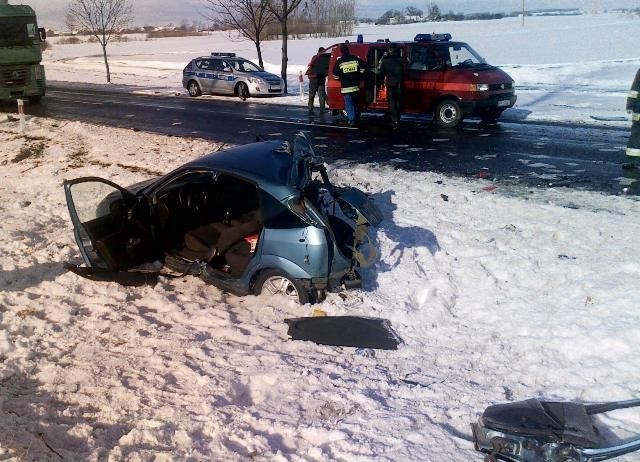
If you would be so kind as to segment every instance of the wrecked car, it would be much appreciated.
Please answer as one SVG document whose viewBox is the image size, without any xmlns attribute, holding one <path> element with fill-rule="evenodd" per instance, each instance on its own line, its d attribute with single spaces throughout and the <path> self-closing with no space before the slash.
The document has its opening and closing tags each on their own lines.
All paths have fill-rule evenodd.
<svg viewBox="0 0 640 462">
<path fill-rule="evenodd" d="M 357 269 L 370 265 L 376 257 L 376 249 L 368 235 L 369 227 L 378 225 L 384 217 L 370 198 L 357 188 L 335 186 L 330 181 L 324 164 L 304 135 L 300 133 L 293 142 L 273 141 L 258 142 L 213 153 L 188 163 L 159 178 L 125 188 L 101 178 L 89 177 L 65 181 L 64 188 L 76 240 L 85 264 L 96 271 L 111 272 L 133 271 L 145 263 L 160 261 L 165 267 L 183 274 L 195 275 L 225 291 L 238 295 L 267 293 L 282 294 L 303 304 L 323 299 L 327 290 L 361 287 L 361 279 Z"/>
<path fill-rule="evenodd" d="M 476 450 L 485 454 L 485 462 L 505 461 L 510 462 L 597 462 L 611 459 L 640 450 L 640 438 L 636 437 L 627 441 L 621 441 L 612 446 L 604 446 L 602 423 L 598 429 L 596 415 L 620 409 L 640 407 L 640 399 L 587 404 L 576 402 L 566 402 L 548 401 L 534 398 L 523 401 L 498 404 L 487 407 L 477 422 L 472 424 L 473 439 Z"/>
</svg>

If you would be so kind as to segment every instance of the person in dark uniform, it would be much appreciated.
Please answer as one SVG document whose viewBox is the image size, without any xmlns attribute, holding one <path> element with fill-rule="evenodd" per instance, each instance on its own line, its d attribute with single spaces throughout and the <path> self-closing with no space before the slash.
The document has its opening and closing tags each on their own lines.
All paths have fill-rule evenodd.
<svg viewBox="0 0 640 462">
<path fill-rule="evenodd" d="M 316 93 L 318 94 L 319 104 L 322 113 L 326 107 L 326 97 L 325 84 L 328 71 L 330 55 L 328 54 L 323 54 L 325 47 L 320 47 L 317 54 L 312 59 L 307 69 L 306 73 L 309 79 L 309 92 L 308 105 L 309 113 L 313 113 L 314 103 Z"/>
<path fill-rule="evenodd" d="M 640 69 L 638 69 L 626 102 L 626 108 L 627 112 L 631 113 L 632 122 L 631 133 L 627 147 L 626 154 L 635 165 L 640 165 Z"/>
<path fill-rule="evenodd" d="M 401 55 L 399 47 L 394 43 L 389 43 L 388 52 L 383 56 L 378 66 L 378 70 L 381 72 L 385 79 L 385 84 L 387 91 L 387 98 L 388 100 L 392 126 L 395 130 L 397 128 L 400 120 L 403 92 L 404 68 L 404 61 Z"/>
<path fill-rule="evenodd" d="M 345 43 L 340 45 L 341 56 L 336 62 L 332 71 L 333 78 L 339 80 L 341 84 L 341 92 L 344 99 L 348 122 L 348 126 L 355 126 L 358 115 L 358 99 L 360 87 L 360 82 L 365 71 L 365 62 L 358 57 L 351 54 L 348 45 Z"/>
</svg>

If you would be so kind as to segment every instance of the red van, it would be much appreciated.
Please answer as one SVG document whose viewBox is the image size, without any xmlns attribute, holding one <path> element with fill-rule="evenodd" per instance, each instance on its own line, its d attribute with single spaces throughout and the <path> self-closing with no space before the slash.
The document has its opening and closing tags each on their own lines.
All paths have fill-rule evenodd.
<svg viewBox="0 0 640 462">
<path fill-rule="evenodd" d="M 405 70 L 403 113 L 426 114 L 433 115 L 434 121 L 442 127 L 453 127 L 458 125 L 465 116 L 479 116 L 483 121 L 490 122 L 495 121 L 505 109 L 512 107 L 516 101 L 513 79 L 502 70 L 486 63 L 468 44 L 451 40 L 451 34 L 418 34 L 412 42 L 396 42 L 404 58 Z M 378 64 L 388 46 L 388 40 L 366 43 L 349 43 L 350 52 L 359 57 L 368 64 L 361 86 L 359 107 L 362 112 L 387 112 L 388 104 L 382 75 L 377 72 Z M 329 59 L 329 75 L 327 81 L 327 96 L 329 108 L 335 111 L 345 109 L 339 82 L 331 77 L 335 62 L 341 55 L 338 43 L 330 47 L 316 59 Z"/>
</svg>

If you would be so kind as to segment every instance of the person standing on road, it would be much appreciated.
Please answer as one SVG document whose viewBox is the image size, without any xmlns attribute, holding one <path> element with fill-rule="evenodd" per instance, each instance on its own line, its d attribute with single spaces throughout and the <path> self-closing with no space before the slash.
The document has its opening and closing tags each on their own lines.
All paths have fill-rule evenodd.
<svg viewBox="0 0 640 462">
<path fill-rule="evenodd" d="M 400 119 L 403 91 L 404 69 L 404 63 L 400 52 L 400 48 L 394 43 L 389 43 L 388 52 L 383 56 L 378 66 L 378 69 L 384 77 L 392 125 L 393 129 L 397 129 Z"/>
<path fill-rule="evenodd" d="M 309 79 L 309 94 L 308 105 L 309 113 L 312 114 L 314 109 L 314 102 L 316 94 L 318 94 L 319 104 L 321 113 L 325 111 L 326 107 L 326 97 L 325 84 L 328 71 L 330 54 L 323 54 L 325 47 L 320 47 L 317 54 L 312 59 L 307 69 L 306 73 Z"/>
<path fill-rule="evenodd" d="M 626 155 L 637 165 L 640 164 L 640 69 L 638 69 L 626 102 L 626 108 L 627 112 L 631 113 L 632 123 L 631 132 L 626 151 Z"/>
<path fill-rule="evenodd" d="M 336 62 L 332 71 L 333 77 L 341 82 L 341 92 L 344 99 L 348 122 L 348 126 L 355 126 L 358 115 L 358 99 L 360 87 L 360 81 L 365 71 L 365 63 L 359 57 L 352 55 L 347 44 L 345 43 L 340 45 L 341 56 Z"/>
</svg>

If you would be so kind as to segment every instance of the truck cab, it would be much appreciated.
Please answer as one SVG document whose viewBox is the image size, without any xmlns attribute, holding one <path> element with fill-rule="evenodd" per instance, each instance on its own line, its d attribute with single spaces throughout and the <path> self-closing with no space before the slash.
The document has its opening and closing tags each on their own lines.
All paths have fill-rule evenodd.
<svg viewBox="0 0 640 462">
<path fill-rule="evenodd" d="M 418 34 L 413 41 L 395 42 L 400 50 L 405 65 L 402 108 L 404 113 L 432 115 L 435 123 L 443 127 L 456 127 L 466 116 L 476 116 L 487 122 L 494 122 L 503 111 L 515 104 L 514 81 L 510 76 L 500 69 L 489 64 L 466 43 L 451 40 L 451 34 Z M 379 40 L 377 42 L 349 44 L 350 51 L 366 62 L 366 70 L 359 97 L 359 107 L 362 112 L 386 112 L 389 108 L 383 76 L 377 71 L 378 65 L 388 48 L 389 41 Z M 345 107 L 340 90 L 340 81 L 329 79 L 327 89 L 329 109 L 341 110 Z M 325 53 L 330 54 L 330 73 L 336 60 L 341 56 L 338 43 L 328 48 Z"/>
<path fill-rule="evenodd" d="M 44 29 L 38 27 L 34 10 L 26 5 L 11 5 L 5 0 L 0 0 L 0 100 L 9 100 L 21 98 L 37 101 L 45 94 L 46 85 L 44 68 L 41 64 L 42 56 L 41 46 L 46 37 Z"/>
</svg>

